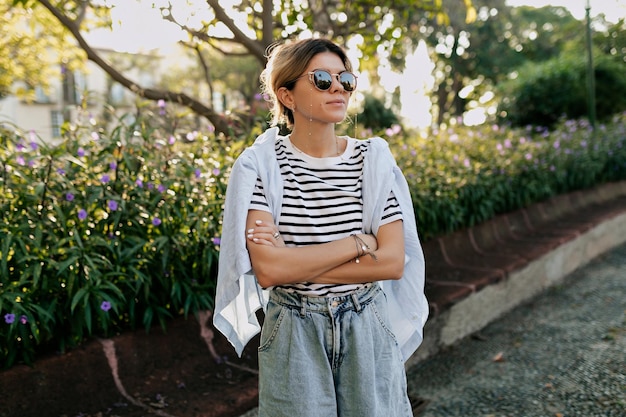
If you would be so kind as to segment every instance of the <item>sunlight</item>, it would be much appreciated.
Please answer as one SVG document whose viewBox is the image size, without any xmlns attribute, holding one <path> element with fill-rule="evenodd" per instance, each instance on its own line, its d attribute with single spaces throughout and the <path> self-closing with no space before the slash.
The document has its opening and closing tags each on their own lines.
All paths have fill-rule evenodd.
<svg viewBox="0 0 626 417">
<path fill-rule="evenodd" d="M 586 8 L 588 2 L 590 5 L 590 15 L 593 17 L 599 14 L 605 14 L 606 19 L 611 22 L 615 23 L 621 18 L 626 18 L 626 0 L 506 0 L 507 5 L 516 7 L 521 6 L 528 6 L 540 8 L 548 5 L 566 7 L 576 19 L 581 20 L 585 18 Z"/>
<path fill-rule="evenodd" d="M 434 68 L 434 64 L 429 58 L 426 44 L 424 41 L 420 41 L 413 54 L 406 56 L 406 68 L 399 81 L 401 96 L 401 115 L 406 124 L 412 127 L 423 128 L 430 126 L 432 119 L 431 110 L 432 104 L 430 98 L 431 92 L 434 86 L 434 77 L 432 74 Z"/>
</svg>

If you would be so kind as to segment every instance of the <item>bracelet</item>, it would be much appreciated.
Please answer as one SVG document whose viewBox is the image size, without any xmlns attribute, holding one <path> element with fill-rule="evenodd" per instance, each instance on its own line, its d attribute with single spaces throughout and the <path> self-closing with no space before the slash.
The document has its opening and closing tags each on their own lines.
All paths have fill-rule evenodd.
<svg viewBox="0 0 626 417">
<path fill-rule="evenodd" d="M 365 255 L 366 254 L 370 255 L 374 261 L 378 261 L 377 257 L 376 256 L 371 250 L 369 246 L 360 238 L 355 234 L 350 235 L 354 238 L 357 251 L 357 255 L 354 262 L 359 263 L 359 259 L 360 257 Z"/>
</svg>

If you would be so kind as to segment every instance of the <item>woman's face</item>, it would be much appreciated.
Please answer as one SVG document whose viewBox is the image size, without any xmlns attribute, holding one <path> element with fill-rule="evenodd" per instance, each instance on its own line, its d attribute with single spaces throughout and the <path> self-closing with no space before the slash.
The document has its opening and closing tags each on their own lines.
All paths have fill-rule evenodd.
<svg viewBox="0 0 626 417">
<path fill-rule="evenodd" d="M 332 77 L 332 84 L 328 90 L 321 91 L 314 86 L 310 80 L 308 73 L 319 69 L 324 70 L 336 75 L 347 70 L 339 56 L 330 52 L 324 52 L 316 55 L 312 58 L 303 76 L 297 81 L 291 93 L 291 99 L 295 105 L 294 124 L 311 121 L 324 124 L 341 122 L 345 118 L 351 93 L 346 91 L 334 75 Z"/>
</svg>

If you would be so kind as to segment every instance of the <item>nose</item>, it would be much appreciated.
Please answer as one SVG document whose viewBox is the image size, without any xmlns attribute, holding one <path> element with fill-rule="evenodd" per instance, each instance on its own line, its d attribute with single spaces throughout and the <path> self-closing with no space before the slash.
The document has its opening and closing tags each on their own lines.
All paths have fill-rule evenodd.
<svg viewBox="0 0 626 417">
<path fill-rule="evenodd" d="M 339 78 L 340 74 L 334 74 L 332 75 L 331 76 L 331 80 L 332 80 L 330 89 L 332 92 L 337 91 L 345 91 L 344 86 L 340 83 Z"/>
</svg>

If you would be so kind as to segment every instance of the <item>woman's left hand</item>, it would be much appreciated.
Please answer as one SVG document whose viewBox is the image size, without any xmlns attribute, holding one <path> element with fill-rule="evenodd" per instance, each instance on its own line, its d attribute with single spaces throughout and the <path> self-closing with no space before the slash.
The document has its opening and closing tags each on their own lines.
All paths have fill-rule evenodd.
<svg viewBox="0 0 626 417">
<path fill-rule="evenodd" d="M 277 247 L 284 247 L 285 245 L 284 241 L 278 230 L 278 227 L 274 223 L 261 220 L 255 220 L 255 227 L 247 230 L 247 240 L 253 243 Z"/>
</svg>

